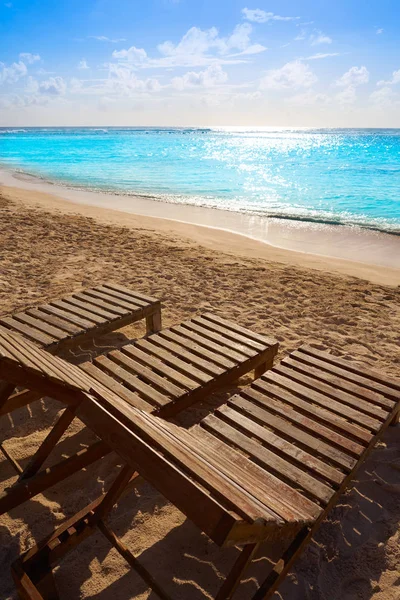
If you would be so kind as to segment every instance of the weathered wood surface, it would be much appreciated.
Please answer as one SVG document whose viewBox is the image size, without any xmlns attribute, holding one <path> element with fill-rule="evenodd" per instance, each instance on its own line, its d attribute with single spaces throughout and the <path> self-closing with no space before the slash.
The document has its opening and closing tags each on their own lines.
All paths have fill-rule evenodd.
<svg viewBox="0 0 400 600">
<path fill-rule="evenodd" d="M 0 324 L 9 330 L 20 333 L 40 347 L 45 347 L 48 351 L 55 353 L 64 348 L 72 346 L 88 338 L 115 330 L 141 319 L 146 319 L 148 332 L 154 332 L 161 328 L 161 305 L 159 300 L 128 289 L 116 284 L 102 284 L 92 289 L 86 289 L 64 298 L 60 299 L 10 315 L 0 317 Z"/>
</svg>

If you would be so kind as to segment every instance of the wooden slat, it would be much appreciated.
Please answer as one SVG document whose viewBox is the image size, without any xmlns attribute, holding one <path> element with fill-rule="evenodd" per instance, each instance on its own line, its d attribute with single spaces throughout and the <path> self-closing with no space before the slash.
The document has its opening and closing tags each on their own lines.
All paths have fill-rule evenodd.
<svg viewBox="0 0 400 600">
<path fill-rule="evenodd" d="M 203 420 L 202 424 L 225 441 L 243 451 L 263 467 L 285 482 L 289 482 L 291 486 L 300 487 L 310 495 L 315 503 L 315 499 L 323 505 L 328 503 L 333 494 L 333 488 L 322 482 L 272 451 L 253 440 L 227 423 L 217 418 L 213 414 Z"/>
<path fill-rule="evenodd" d="M 103 308 L 100 304 L 101 301 L 97 304 L 95 300 L 91 298 L 78 293 L 73 296 L 62 299 L 66 302 L 84 310 L 90 313 L 101 317 L 108 321 L 116 319 L 122 316 L 116 311 L 107 310 Z"/>
<path fill-rule="evenodd" d="M 41 305 L 40 307 L 41 311 L 43 311 L 51 315 L 55 315 L 77 326 L 81 329 L 81 333 L 88 329 L 88 331 L 96 327 L 96 323 L 82 318 L 66 309 L 62 309 L 56 306 L 49 305 Z"/>
<path fill-rule="evenodd" d="M 148 303 L 137 301 L 139 300 L 134 301 L 132 298 L 121 293 L 116 291 L 110 290 L 102 286 L 100 286 L 92 290 L 86 290 L 86 293 L 94 293 L 102 295 L 98 297 L 100 297 L 110 304 L 115 304 L 131 311 L 140 310 L 144 307 L 149 305 Z"/>
<path fill-rule="evenodd" d="M 200 446 L 206 456 L 215 457 L 215 464 L 219 466 L 235 480 L 239 474 L 243 477 L 242 481 L 251 493 L 268 506 L 270 501 L 269 493 L 271 488 L 276 492 L 280 492 L 280 500 L 282 505 L 286 505 L 289 509 L 298 514 L 299 519 L 313 520 L 321 514 L 322 508 L 315 502 L 309 499 L 293 487 L 285 483 L 261 466 L 262 460 L 257 464 L 222 440 L 212 434 L 209 428 L 198 425 L 189 430 L 196 442 L 196 448 Z M 329 495 L 332 496 L 333 490 L 329 488 Z M 284 519 L 286 514 L 283 510 L 281 515 Z M 222 430 L 225 424 L 220 421 Z M 262 451 L 262 446 L 258 445 L 259 450 Z M 280 510 L 275 511 L 280 515 Z"/>
<path fill-rule="evenodd" d="M 137 292 L 136 290 L 131 290 L 125 287 L 118 284 L 112 283 L 104 283 L 103 285 L 107 288 L 118 291 L 151 304 L 160 302 L 159 300 L 153 297 L 146 295 L 141 292 Z"/>
<path fill-rule="evenodd" d="M 168 343 L 164 344 L 164 340 L 159 336 L 153 336 L 145 340 L 140 339 L 135 341 L 135 346 L 145 351 L 158 357 L 176 370 L 183 374 L 183 376 L 194 380 L 198 385 L 208 383 L 214 378 L 186 362 L 185 362 L 173 354 L 170 348 L 168 348 Z"/>
<path fill-rule="evenodd" d="M 193 390 L 199 387 L 197 382 L 172 368 L 150 354 L 142 351 L 136 345 L 130 344 L 121 348 L 121 352 L 122 352 L 144 364 L 151 367 L 156 372 L 163 376 L 168 378 L 169 380 L 187 390 Z"/>
<path fill-rule="evenodd" d="M 80 318 L 85 320 L 91 323 L 92 327 L 98 325 L 102 325 L 107 323 L 107 319 L 98 315 L 83 309 L 79 306 L 69 300 L 68 301 L 62 300 L 56 300 L 51 302 L 51 306 L 65 310 L 76 315 Z"/>
<path fill-rule="evenodd" d="M 108 297 L 104 294 L 95 290 L 88 289 L 78 294 L 73 295 L 85 302 L 90 302 L 88 303 L 93 304 L 97 307 L 100 307 L 110 313 L 115 314 L 119 316 L 123 316 L 131 312 L 131 307 L 124 307 L 122 302 L 121 304 L 114 301 Z"/>
<path fill-rule="evenodd" d="M 40 320 L 48 323 L 61 329 L 65 334 L 74 335 L 81 333 L 82 329 L 71 323 L 56 316 L 49 314 L 41 309 L 33 308 L 27 310 L 26 313 Z"/>
<path fill-rule="evenodd" d="M 16 319 L 33 327 L 58 340 L 64 339 L 66 336 L 65 332 L 45 322 L 24 313 L 17 313 L 12 316 Z"/>
<path fill-rule="evenodd" d="M 249 358 L 254 357 L 257 353 L 257 351 L 251 349 L 244 344 L 236 343 L 228 338 L 192 321 L 184 321 L 181 326 L 190 332 L 194 331 L 196 334 L 200 334 L 204 338 L 218 344 L 231 351 L 232 350 L 241 355 L 243 361 L 243 356 Z"/>
<path fill-rule="evenodd" d="M 228 359 L 224 356 L 214 351 L 211 351 L 197 343 L 195 338 L 191 339 L 183 335 L 178 331 L 178 327 L 174 327 L 174 331 L 166 330 L 160 332 L 159 337 L 166 338 L 169 342 L 178 347 L 177 353 L 184 353 L 179 355 L 186 358 L 191 362 L 195 364 L 201 369 L 208 373 L 215 375 L 221 374 L 224 370 L 234 368 L 239 361 L 233 361 Z"/>
<path fill-rule="evenodd" d="M 391 411 L 395 404 L 395 402 L 388 399 L 382 395 L 372 391 L 360 385 L 352 383 L 340 377 L 335 375 L 297 359 L 296 353 L 294 353 L 283 360 L 281 364 L 313 378 L 317 383 L 321 382 L 335 388 L 342 398 L 352 399 L 353 404 L 359 407 L 359 409 L 373 416 L 384 419 L 387 414 Z"/>
<path fill-rule="evenodd" d="M 215 414 L 231 425 L 245 433 L 249 439 L 255 437 L 270 448 L 276 450 L 297 464 L 323 478 L 333 486 L 337 486 L 341 484 L 345 476 L 342 472 L 316 457 L 315 455 L 305 451 L 297 445 L 294 444 L 279 436 L 269 429 L 260 425 L 236 410 L 229 406 L 224 405 L 216 410 Z M 202 423 L 208 419 L 208 416 Z"/>
<path fill-rule="evenodd" d="M 193 322 L 205 328 L 222 336 L 228 340 L 232 341 L 236 344 L 238 343 L 251 350 L 263 351 L 268 345 L 255 341 L 248 336 L 238 332 L 234 332 L 225 326 L 214 322 L 201 316 L 192 319 Z"/>
<path fill-rule="evenodd" d="M 339 415 L 375 432 L 379 430 L 381 426 L 380 421 L 355 409 L 342 401 L 342 399 L 334 400 L 340 395 L 335 393 L 335 389 L 328 386 L 320 385 L 311 378 L 301 374 L 297 374 L 282 364 L 275 366 L 272 373 L 268 377 L 268 381 L 272 380 L 293 393 L 311 401 Z"/>
<path fill-rule="evenodd" d="M 358 383 L 366 387 L 384 395 L 389 398 L 398 401 L 400 398 L 400 393 L 398 389 L 398 384 L 393 380 L 387 377 L 387 383 L 379 377 L 370 369 L 351 364 L 350 361 L 339 359 L 325 352 L 317 352 L 307 346 L 302 346 L 298 351 L 304 355 L 308 355 L 312 357 L 312 363 L 347 379 L 353 382 Z"/>
<path fill-rule="evenodd" d="M 241 326 L 235 323 L 218 316 L 212 313 L 206 313 L 201 316 L 206 319 L 221 325 L 230 330 L 237 333 L 242 334 L 251 339 L 258 342 L 264 346 L 278 345 L 278 342 L 273 338 L 267 337 L 254 332 L 251 330 Z"/>
<path fill-rule="evenodd" d="M 281 403 L 252 388 L 248 388 L 239 396 L 234 396 L 228 404 L 262 423 L 264 425 L 282 434 L 290 440 L 301 444 L 309 452 L 315 452 L 344 469 L 348 471 L 354 467 L 355 462 L 354 457 L 358 457 L 364 450 L 362 446 L 303 415 Z"/>
<path fill-rule="evenodd" d="M 118 291 L 110 288 L 104 285 L 94 288 L 98 291 L 106 294 L 111 297 L 115 299 L 120 299 L 130 303 L 135 306 L 142 308 L 154 305 L 160 304 L 160 302 L 156 300 L 150 302 L 137 298 L 135 293 L 130 294 Z"/>
<path fill-rule="evenodd" d="M 216 343 L 205 337 L 202 334 L 178 325 L 170 328 L 170 331 L 179 335 L 187 339 L 189 343 L 196 344 L 207 351 L 211 351 L 218 355 L 222 355 L 222 356 L 235 364 L 243 362 L 247 357 L 246 355 L 237 352 L 223 345 Z"/>
<path fill-rule="evenodd" d="M 100 368 L 104 369 L 121 380 L 122 380 L 125 385 L 139 393 L 146 399 L 158 406 L 163 406 L 171 402 L 169 397 L 159 392 L 141 380 L 136 376 L 131 375 L 130 373 L 116 364 L 105 356 L 100 356 L 95 359 L 94 364 Z"/>
<path fill-rule="evenodd" d="M 323 423 L 338 430 L 347 435 L 366 445 L 370 442 L 373 436 L 369 431 L 347 421 L 338 415 L 328 410 L 317 405 L 302 399 L 285 389 L 274 384 L 278 374 L 274 374 L 274 378 L 268 379 L 269 375 L 265 376 L 261 379 L 254 382 L 254 388 L 261 389 L 278 398 L 283 402 L 290 406 L 294 406 L 298 411 L 307 413 L 305 415 L 311 415 L 312 419 Z"/>
<path fill-rule="evenodd" d="M 162 390 L 162 392 L 167 394 L 174 398 L 178 398 L 187 393 L 187 390 L 178 386 L 167 379 L 159 375 L 147 367 L 133 359 L 133 358 L 118 350 L 114 350 L 108 353 L 108 357 L 127 370 L 139 375 L 142 379 L 146 380 L 151 384 Z"/>
<path fill-rule="evenodd" d="M 56 341 L 55 338 L 49 336 L 40 331 L 20 322 L 16 320 L 11 317 L 0 317 L 0 323 L 6 327 L 23 334 L 29 339 L 39 344 L 44 346 L 48 346 L 52 344 Z"/>
<path fill-rule="evenodd" d="M 129 389 L 124 386 L 95 366 L 94 364 L 88 362 L 80 365 L 79 367 L 93 378 L 132 406 L 150 413 L 154 410 L 154 406 Z"/>
</svg>

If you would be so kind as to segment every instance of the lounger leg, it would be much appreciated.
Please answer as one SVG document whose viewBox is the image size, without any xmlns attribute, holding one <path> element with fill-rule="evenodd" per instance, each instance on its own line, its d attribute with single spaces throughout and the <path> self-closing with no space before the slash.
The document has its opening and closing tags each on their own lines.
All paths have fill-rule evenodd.
<svg viewBox="0 0 400 600">
<path fill-rule="evenodd" d="M 0 384 L 0 410 L 7 401 L 15 389 L 15 385 L 10 383 L 2 382 Z"/>
<path fill-rule="evenodd" d="M 249 544 L 244 547 L 232 568 L 214 600 L 228 600 L 231 598 L 240 582 L 241 577 L 253 558 L 258 549 L 260 544 L 257 543 L 253 544 Z"/>
<path fill-rule="evenodd" d="M 162 326 L 161 313 L 161 309 L 159 309 L 154 313 L 146 317 L 146 334 L 149 335 L 153 333 L 155 333 L 161 330 Z"/>
<path fill-rule="evenodd" d="M 278 588 L 280 584 L 286 576 L 289 570 L 299 555 L 304 546 L 310 541 L 313 532 L 305 526 L 297 535 L 282 556 L 271 572 L 254 595 L 251 600 L 266 600 L 270 598 Z"/>
<path fill-rule="evenodd" d="M 393 426 L 397 425 L 400 421 L 400 411 L 398 411 L 393 418 L 390 424 L 392 426 Z"/>
<path fill-rule="evenodd" d="M 254 378 L 256 379 L 260 377 L 265 372 L 273 367 L 274 356 L 268 359 L 268 360 L 261 364 L 256 367 L 254 371 Z"/>
<path fill-rule="evenodd" d="M 55 424 L 50 432 L 42 443 L 33 457 L 23 472 L 20 477 L 20 481 L 24 480 L 36 474 L 70 424 L 75 416 L 75 411 L 67 408 L 64 411 L 61 416 Z"/>
</svg>

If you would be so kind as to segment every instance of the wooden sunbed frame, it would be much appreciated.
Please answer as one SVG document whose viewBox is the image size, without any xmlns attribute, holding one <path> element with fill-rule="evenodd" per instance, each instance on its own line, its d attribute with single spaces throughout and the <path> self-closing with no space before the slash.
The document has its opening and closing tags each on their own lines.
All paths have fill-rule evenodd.
<svg viewBox="0 0 400 600">
<path fill-rule="evenodd" d="M 0 376 L 11 382 L 23 380 L 27 387 L 65 399 L 76 407 L 76 415 L 117 453 L 126 464 L 107 493 L 70 519 L 42 543 L 34 547 L 13 565 L 13 574 L 21 598 L 36 600 L 57 597 L 51 569 L 68 551 L 90 535 L 96 525 L 119 552 L 161 598 L 168 599 L 167 594 L 106 524 L 105 518 L 127 485 L 136 485 L 142 477 L 154 486 L 219 546 L 238 545 L 244 547 L 217 595 L 216 600 L 231 599 L 244 571 L 262 542 L 280 539 L 288 541 L 287 549 L 252 599 L 270 598 L 298 555 L 335 503 L 388 425 L 398 421 L 400 406 L 400 382 L 352 362 L 303 346 L 189 431 L 128 405 L 112 392 L 108 392 L 72 365 L 40 352 L 21 340 L 0 333 Z"/>
<path fill-rule="evenodd" d="M 81 379 L 85 380 L 90 376 L 102 390 L 116 394 L 130 406 L 165 417 L 171 417 L 211 393 L 214 389 L 231 383 L 243 375 L 254 369 L 257 377 L 271 366 L 278 349 L 278 341 L 259 335 L 208 312 L 176 326 L 153 333 L 145 338 L 126 343 L 120 347 L 79 366 Z M 24 470 L 8 455 L 19 475 L 19 481 L 0 496 L 0 515 L 12 509 L 111 452 L 110 447 L 100 440 L 71 457 L 64 459 L 50 468 L 40 471 L 42 466 L 76 416 L 76 408 L 67 402 L 65 409 Z M 29 389 L 26 394 L 33 393 Z"/>
</svg>

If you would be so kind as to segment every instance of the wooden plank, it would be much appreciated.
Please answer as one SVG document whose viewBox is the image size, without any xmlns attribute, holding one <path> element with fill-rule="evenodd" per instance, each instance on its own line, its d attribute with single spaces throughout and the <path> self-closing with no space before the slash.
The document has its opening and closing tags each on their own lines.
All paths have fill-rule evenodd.
<svg viewBox="0 0 400 600">
<path fill-rule="evenodd" d="M 215 413 L 218 417 L 246 434 L 249 439 L 254 437 L 271 449 L 284 455 L 288 460 L 293 461 L 297 464 L 324 479 L 331 485 L 335 487 L 341 484 L 344 478 L 344 473 L 335 468 L 298 446 L 277 435 L 269 429 L 260 425 L 243 414 L 229 406 L 224 405 L 216 410 Z"/>
<path fill-rule="evenodd" d="M 313 378 L 317 383 L 321 382 L 333 387 L 340 393 L 342 392 L 347 396 L 353 399 L 353 403 L 361 410 L 371 415 L 384 418 L 391 411 L 395 404 L 395 402 L 386 398 L 381 394 L 375 392 L 360 385 L 352 383 L 340 377 L 319 368 L 314 367 L 310 364 L 297 359 L 294 353 L 282 360 L 281 364 Z"/>
<path fill-rule="evenodd" d="M 255 419 L 271 429 L 275 430 L 292 440 L 300 444 L 309 452 L 316 452 L 325 459 L 327 459 L 347 471 L 351 470 L 355 463 L 354 457 L 359 457 L 364 447 L 327 428 L 270 397 L 249 387 L 239 395 L 235 395 L 227 404 Z"/>
<path fill-rule="evenodd" d="M 75 325 L 69 322 L 58 317 L 48 313 L 40 309 L 33 308 L 27 310 L 26 313 L 42 321 L 44 321 L 52 325 L 57 327 L 64 332 L 64 334 L 74 335 L 78 334 L 82 332 L 82 328 Z"/>
<path fill-rule="evenodd" d="M 213 415 L 210 415 L 202 420 L 202 425 L 209 431 L 215 434 L 225 442 L 248 454 L 261 467 L 274 475 L 280 480 L 289 485 L 291 489 L 301 488 L 311 497 L 312 501 L 320 503 L 324 506 L 328 503 L 334 492 L 333 488 L 317 479 L 290 462 L 252 439 L 225 422 Z M 221 445 L 220 452 L 224 451 Z"/>
<path fill-rule="evenodd" d="M 171 402 L 171 398 L 156 390 L 151 386 L 142 381 L 136 376 L 131 375 L 128 371 L 119 366 L 105 356 L 100 356 L 95 359 L 94 364 L 104 370 L 121 380 L 126 386 L 137 392 L 147 400 L 159 407 L 161 407 Z"/>
<path fill-rule="evenodd" d="M 142 364 L 138 362 L 131 356 L 129 356 L 118 350 L 110 351 L 107 356 L 119 365 L 123 365 L 123 368 L 134 373 L 155 386 L 157 388 L 161 389 L 163 394 L 164 392 L 174 398 L 177 398 L 187 393 L 187 389 L 178 386 L 166 378 L 161 376 Z"/>
<path fill-rule="evenodd" d="M 60 317 L 73 324 L 79 327 L 82 333 L 83 331 L 92 329 L 97 325 L 93 322 L 82 318 L 75 314 L 70 312 L 69 310 L 61 309 L 55 306 L 49 305 L 41 305 L 40 310 L 47 313 L 51 315 L 55 315 L 56 317 Z"/>
<path fill-rule="evenodd" d="M 110 291 L 106 289 L 94 288 L 96 289 L 88 289 L 84 291 L 86 295 L 99 299 L 103 301 L 107 304 L 130 311 L 130 312 L 142 309 L 144 307 L 136 303 L 135 303 L 127 297 L 119 293 Z"/>
<path fill-rule="evenodd" d="M 7 328 L 8 328 L 23 334 L 29 339 L 32 340 L 42 346 L 47 346 L 53 344 L 56 340 L 56 339 L 47 335 L 40 331 L 20 322 L 16 320 L 11 317 L 0 317 L 0 323 Z"/>
<path fill-rule="evenodd" d="M 197 343 L 195 339 L 190 339 L 180 334 L 174 327 L 174 331 L 168 330 L 161 331 L 158 338 L 156 338 L 157 341 L 164 338 L 176 348 L 176 353 L 183 358 L 194 364 L 207 373 L 214 375 L 222 374 L 225 370 L 233 368 L 237 365 L 238 361 L 233 362 L 221 354 L 211 351 Z"/>
<path fill-rule="evenodd" d="M 131 307 L 124 307 L 121 302 L 121 305 L 114 302 L 105 295 L 100 292 L 93 290 L 88 289 L 78 294 L 74 294 L 74 296 L 84 301 L 99 307 L 112 314 L 120 316 L 124 316 L 130 312 L 132 312 Z"/>
<path fill-rule="evenodd" d="M 66 302 L 84 310 L 91 314 L 93 314 L 104 318 L 108 321 L 112 321 L 121 316 L 118 312 L 105 309 L 95 303 L 93 298 L 91 303 L 88 297 L 86 297 L 82 294 L 75 294 L 75 295 L 62 299 Z"/>
<path fill-rule="evenodd" d="M 258 342 L 243 334 L 237 332 L 233 332 L 228 328 L 223 325 L 218 324 L 203 317 L 204 316 L 200 316 L 192 319 L 191 321 L 205 328 L 222 336 L 228 340 L 233 342 L 238 343 L 251 350 L 261 351 L 266 349 L 265 348 L 269 346 L 259 342 Z"/>
<path fill-rule="evenodd" d="M 31 326 L 58 340 L 66 339 L 64 338 L 67 337 L 65 332 L 45 322 L 24 313 L 17 313 L 13 315 L 13 318 L 18 320 Z"/>
<path fill-rule="evenodd" d="M 122 352 L 144 364 L 150 366 L 154 371 L 167 378 L 181 387 L 188 390 L 193 390 L 198 388 L 199 386 L 197 382 L 176 370 L 170 367 L 157 358 L 146 352 L 144 352 L 134 344 L 129 344 L 120 348 L 121 352 Z"/>
<path fill-rule="evenodd" d="M 135 290 L 132 290 L 118 284 L 112 283 L 107 282 L 102 285 L 107 288 L 114 290 L 119 291 L 135 298 L 139 299 L 148 303 L 158 303 L 159 301 L 158 299 L 142 293 Z"/>
<path fill-rule="evenodd" d="M 154 304 L 155 305 L 159 304 L 159 301 L 150 302 L 139 299 L 134 296 L 135 295 L 125 293 L 109 288 L 104 285 L 94 288 L 96 290 L 116 299 L 120 299 L 130 303 L 132 306 L 136 306 L 137 308 L 141 308 L 149 306 Z"/>
<path fill-rule="evenodd" d="M 153 338 L 153 335 L 151 338 L 143 339 L 139 339 L 135 341 L 135 346 L 142 349 L 146 352 L 156 356 L 179 372 L 184 376 L 194 380 L 197 385 L 207 383 L 213 380 L 213 377 L 201 371 L 195 367 L 182 360 L 173 354 L 168 347 L 167 343 L 164 344 L 161 337 Z"/>
<path fill-rule="evenodd" d="M 213 313 L 206 313 L 201 316 L 210 321 L 212 321 L 223 326 L 227 329 L 240 334 L 244 334 L 245 336 L 254 340 L 258 342 L 264 346 L 271 346 L 278 345 L 278 341 L 271 337 L 267 337 L 254 332 L 251 330 L 241 326 L 235 323 L 225 319 Z"/>
<path fill-rule="evenodd" d="M 243 361 L 243 357 L 250 358 L 256 355 L 257 351 L 249 348 L 243 344 L 237 343 L 227 338 L 227 337 L 212 331 L 211 330 L 192 321 L 186 321 L 181 324 L 181 327 L 187 330 L 189 334 L 193 331 L 207 340 L 211 340 L 213 343 L 217 343 L 231 351 L 233 350 L 237 353 L 241 355 Z"/>
<path fill-rule="evenodd" d="M 66 301 L 64 300 L 55 300 L 51 302 L 51 306 L 65 310 L 76 315 L 81 319 L 84 319 L 90 323 L 92 327 L 93 327 L 107 323 L 107 319 L 91 312 L 84 310 L 73 302 L 71 304 L 70 300 Z"/>
<path fill-rule="evenodd" d="M 147 412 L 154 412 L 154 406 L 129 389 L 124 386 L 98 368 L 94 364 L 87 362 L 79 365 L 80 368 L 112 392 L 116 394 L 130 405 Z"/>
<path fill-rule="evenodd" d="M 274 374 L 274 378 L 269 379 L 269 373 L 261 379 L 254 382 L 254 387 L 262 390 L 278 398 L 289 406 L 293 406 L 301 412 L 307 415 L 311 415 L 312 419 L 323 423 L 343 433 L 347 436 L 350 436 L 365 445 L 369 443 L 372 438 L 372 434 L 368 430 L 347 421 L 335 413 L 328 410 L 301 398 L 289 392 L 288 390 L 276 385 L 277 374 Z"/>
<path fill-rule="evenodd" d="M 248 357 L 229 348 L 220 344 L 214 342 L 193 330 L 190 330 L 180 325 L 170 327 L 170 331 L 179 335 L 187 339 L 190 344 L 194 346 L 196 344 L 206 350 L 222 356 L 222 358 L 228 359 L 232 363 L 236 364 L 241 363 Z"/>
<path fill-rule="evenodd" d="M 257 464 L 227 444 L 225 434 L 221 433 L 222 439 L 214 436 L 212 430 L 205 426 L 208 419 L 205 419 L 201 426 L 195 426 L 191 432 L 196 441 L 196 447 L 206 455 L 215 456 L 215 464 L 219 464 L 221 468 L 234 480 L 240 480 L 247 489 L 261 502 L 269 506 L 272 499 L 270 508 L 285 518 L 286 513 L 285 508 L 298 515 L 296 520 L 315 520 L 323 510 L 320 505 L 304 496 L 300 491 L 283 481 L 268 469 L 263 469 L 266 463 L 263 459 L 272 454 L 274 462 L 280 457 L 274 456 L 272 452 L 267 451 Z M 263 449 L 261 445 L 248 440 L 252 452 L 247 454 L 262 454 Z M 275 495 L 270 492 L 271 488 L 280 495 L 281 509 L 275 508 Z M 221 431 L 227 432 L 230 427 L 218 419 L 214 419 L 221 424 Z M 326 487 L 330 498 L 333 493 L 333 489 Z M 225 425 L 227 429 L 223 430 Z"/>
<path fill-rule="evenodd" d="M 330 387 L 316 384 L 313 379 L 301 374 L 297 374 L 292 370 L 280 364 L 275 367 L 271 373 L 266 376 L 269 381 L 273 381 L 293 393 L 325 408 L 341 416 L 375 432 L 379 430 L 382 422 L 357 410 L 340 400 L 334 400 L 339 395 L 335 393 L 335 389 Z"/>
<path fill-rule="evenodd" d="M 350 361 L 345 361 L 342 359 L 338 359 L 327 353 L 317 353 L 311 348 L 307 346 L 303 346 L 297 351 L 303 355 L 308 355 L 312 357 L 312 363 L 336 374 L 384 395 L 389 398 L 398 401 L 400 398 L 400 394 L 398 390 L 399 384 L 394 380 L 388 377 L 387 382 L 383 378 L 379 377 L 370 369 L 351 364 Z"/>
</svg>

